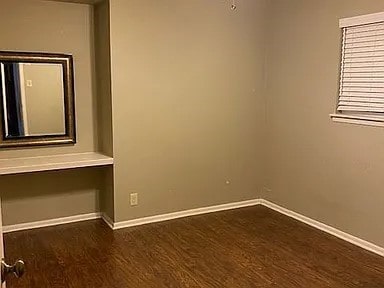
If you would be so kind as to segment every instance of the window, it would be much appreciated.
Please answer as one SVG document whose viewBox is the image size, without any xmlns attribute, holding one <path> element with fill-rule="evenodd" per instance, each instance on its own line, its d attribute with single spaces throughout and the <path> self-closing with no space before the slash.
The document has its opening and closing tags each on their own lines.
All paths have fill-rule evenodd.
<svg viewBox="0 0 384 288">
<path fill-rule="evenodd" d="M 337 103 L 336 113 L 331 115 L 332 119 L 339 122 L 343 122 L 379 126 L 384 126 L 384 12 L 344 19 L 340 19 L 340 26 L 343 35 L 342 40 L 342 54 L 340 84 L 339 96 Z"/>
</svg>

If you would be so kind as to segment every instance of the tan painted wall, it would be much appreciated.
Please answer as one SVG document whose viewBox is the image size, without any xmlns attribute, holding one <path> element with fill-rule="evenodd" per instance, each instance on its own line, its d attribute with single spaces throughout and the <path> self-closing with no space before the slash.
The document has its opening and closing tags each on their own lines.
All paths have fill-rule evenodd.
<svg viewBox="0 0 384 288">
<path fill-rule="evenodd" d="M 113 156 L 112 114 L 111 83 L 110 43 L 110 30 L 109 5 L 107 1 L 106 1 L 99 4 L 94 7 L 95 47 L 95 56 L 96 60 L 95 63 L 96 73 L 98 120 L 99 146 L 99 151 L 103 151 L 106 155 Z"/>
<path fill-rule="evenodd" d="M 109 4 L 108 0 L 94 6 L 95 42 L 96 74 L 98 109 L 98 124 L 99 122 L 98 132 L 100 136 L 99 146 L 99 150 L 106 154 L 106 155 L 113 156 L 113 151 L 112 110 L 111 87 L 111 74 L 110 51 L 110 31 Z M 112 219 L 114 219 L 114 195 L 113 170 L 110 166 L 103 177 L 104 182 L 101 205 L 101 209 Z"/>
<path fill-rule="evenodd" d="M 92 168 L 88 169 L 78 169 L 62 171 L 45 172 L 41 173 L 20 175 L 2 176 L 0 183 L 1 188 L 3 215 L 3 225 L 9 225 L 44 220 L 90 213 L 100 211 L 101 201 L 101 194 L 99 193 L 103 188 L 102 178 L 104 173 L 103 168 Z"/>
<path fill-rule="evenodd" d="M 50 64 L 41 64 L 35 63 L 31 65 L 23 64 L 23 68 L 25 97 L 26 118 L 23 122 L 27 122 L 28 131 L 28 135 L 65 134 L 65 122 L 64 99 L 64 90 L 62 66 L 59 64 L 54 65 Z M 27 81 L 32 81 L 32 88 L 27 85 Z"/>
<path fill-rule="evenodd" d="M 119 221 L 191 208 L 256 198 L 263 181 L 263 144 L 264 112 L 263 81 L 265 14 L 266 0 L 241 0 L 237 12 L 231 11 L 229 1 L 183 0 L 111 0 L 111 33 L 113 118 L 115 169 L 115 220 Z M 139 207 L 129 207 L 129 194 L 134 191 L 139 193 Z"/>
<path fill-rule="evenodd" d="M 281 205 L 384 247 L 384 227 L 381 222 L 384 217 L 384 129 L 378 128 L 333 123 L 328 115 L 334 112 L 338 88 L 341 37 L 338 22 L 339 18 L 384 11 L 384 0 L 274 0 L 270 2 L 270 14 L 267 69 L 268 75 L 268 87 L 267 92 L 268 106 L 269 158 L 267 186 L 273 190 L 265 196 Z"/>
<path fill-rule="evenodd" d="M 34 0 L 1 0 L 0 8 L 0 50 L 38 51 L 74 54 L 75 74 L 76 110 L 77 119 L 78 143 L 74 146 L 52 147 L 5 150 L 0 150 L 0 158 L 44 155 L 95 151 L 98 146 L 96 96 L 94 92 L 93 65 L 93 26 L 92 7 L 87 5 L 62 3 Z M 20 175 L 9 177 L 0 177 L 1 194 L 3 199 L 4 224 L 10 224 L 67 216 L 98 211 L 100 207 L 97 203 L 99 186 L 97 183 L 100 176 L 96 172 L 79 170 L 74 170 L 43 174 Z"/>
<path fill-rule="evenodd" d="M 31 149 L 0 151 L 0 158 L 45 155 L 96 151 L 98 146 L 96 104 L 96 96 L 93 75 L 93 27 L 92 6 L 82 4 L 60 3 L 37 0 L 1 0 L 0 21 L 0 50 L 31 51 L 74 54 L 76 114 L 78 143 L 74 146 L 52 147 L 35 148 Z"/>
</svg>

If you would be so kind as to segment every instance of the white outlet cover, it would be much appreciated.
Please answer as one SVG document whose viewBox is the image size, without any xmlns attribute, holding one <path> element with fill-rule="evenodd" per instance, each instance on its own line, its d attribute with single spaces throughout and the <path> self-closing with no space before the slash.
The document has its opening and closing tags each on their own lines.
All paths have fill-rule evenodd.
<svg viewBox="0 0 384 288">
<path fill-rule="evenodd" d="M 138 193 L 131 193 L 130 196 L 130 202 L 131 206 L 135 206 L 138 205 Z"/>
</svg>

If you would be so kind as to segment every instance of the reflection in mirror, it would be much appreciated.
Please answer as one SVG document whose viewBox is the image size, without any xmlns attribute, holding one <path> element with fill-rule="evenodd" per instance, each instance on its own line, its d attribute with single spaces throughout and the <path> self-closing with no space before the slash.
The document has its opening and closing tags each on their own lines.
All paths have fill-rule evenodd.
<svg viewBox="0 0 384 288">
<path fill-rule="evenodd" d="M 55 135 L 65 135 L 64 93 L 62 65 L 53 63 L 28 63 L 7 62 L 0 63 L 1 67 L 2 83 L 2 88 L 4 124 L 5 138 L 32 136 Z"/>
<path fill-rule="evenodd" d="M 43 145 L 76 144 L 74 101 L 73 60 L 72 55 L 45 53 L 22 52 L 0 51 L 0 147 L 14 147 Z"/>
</svg>

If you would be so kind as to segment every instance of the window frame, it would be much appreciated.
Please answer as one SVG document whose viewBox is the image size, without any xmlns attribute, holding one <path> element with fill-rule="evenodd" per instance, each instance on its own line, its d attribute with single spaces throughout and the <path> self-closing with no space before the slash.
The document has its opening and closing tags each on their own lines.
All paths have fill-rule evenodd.
<svg viewBox="0 0 384 288">
<path fill-rule="evenodd" d="M 361 114 L 357 113 L 355 115 L 340 113 L 337 108 L 339 102 L 340 94 L 340 90 L 339 88 L 336 104 L 335 112 L 329 115 L 334 122 L 354 124 L 371 126 L 384 127 L 384 113 L 375 115 L 371 115 L 362 113 Z M 339 28 L 342 29 L 355 26 L 367 25 L 376 23 L 380 22 L 384 22 L 384 12 L 377 13 L 369 14 L 364 15 L 346 18 L 339 19 Z M 340 52 L 340 61 L 339 80 L 338 82 L 341 86 L 342 75 L 343 47 L 341 47 Z M 342 35 L 341 44 L 343 40 L 343 33 Z"/>
</svg>

